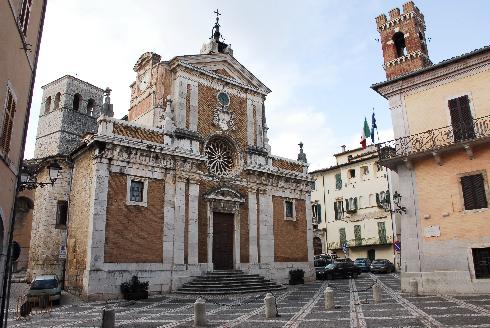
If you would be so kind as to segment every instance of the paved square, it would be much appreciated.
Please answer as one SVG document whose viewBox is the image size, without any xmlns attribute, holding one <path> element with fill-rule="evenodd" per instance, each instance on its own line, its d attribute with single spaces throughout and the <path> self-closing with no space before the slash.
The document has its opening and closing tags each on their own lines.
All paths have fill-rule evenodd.
<svg viewBox="0 0 490 328">
<path fill-rule="evenodd" d="M 289 286 L 287 290 L 275 293 L 279 316 L 270 320 L 265 319 L 263 302 L 264 294 L 248 294 L 236 296 L 207 297 L 206 311 L 209 327 L 248 327 L 252 328 L 265 327 L 333 327 L 337 328 L 350 327 L 490 327 L 490 295 L 470 296 L 451 296 L 445 295 L 412 297 L 400 293 L 399 278 L 396 274 L 383 275 L 363 274 L 356 280 L 347 280 L 319 281 L 305 285 Z M 15 309 L 10 309 L 9 327 L 100 327 L 102 309 L 108 305 L 116 310 L 116 327 L 159 327 L 163 328 L 180 327 L 193 327 L 193 306 L 196 296 L 172 295 L 154 297 L 144 301 L 132 302 L 120 300 L 108 302 L 96 302 L 65 305 L 54 308 L 49 314 L 36 314 L 25 320 L 15 320 Z M 323 293 L 328 284 L 334 291 L 335 308 L 325 311 Z M 374 304 L 371 287 L 377 278 L 380 282 L 382 291 L 382 303 Z"/>
</svg>

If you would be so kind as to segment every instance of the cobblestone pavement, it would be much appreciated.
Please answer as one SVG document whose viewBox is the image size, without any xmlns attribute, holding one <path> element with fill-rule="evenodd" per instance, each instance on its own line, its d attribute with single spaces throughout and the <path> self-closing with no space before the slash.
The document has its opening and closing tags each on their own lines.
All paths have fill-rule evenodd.
<svg viewBox="0 0 490 328">
<path fill-rule="evenodd" d="M 285 327 L 289 328 L 304 327 L 473 327 L 490 327 L 490 295 L 470 296 L 449 296 L 445 295 L 412 297 L 400 293 L 400 278 L 395 274 L 381 275 L 363 274 L 355 280 L 343 279 L 328 281 L 322 281 L 296 286 L 289 286 L 287 290 L 275 293 L 279 316 L 269 320 L 265 319 L 263 302 L 264 294 L 252 294 L 207 298 L 206 310 L 209 327 L 229 328 L 234 327 Z M 189 297 L 181 295 L 167 295 L 136 302 L 120 301 L 112 301 L 107 303 L 116 310 L 116 327 L 160 327 L 164 328 L 193 326 L 193 303 L 196 297 Z M 15 310 L 11 309 L 8 327 L 100 327 L 102 309 L 108 304 L 104 302 L 93 302 L 65 305 L 54 308 L 47 314 L 36 314 L 25 320 L 15 320 Z M 335 308 L 325 311 L 323 293 L 328 284 L 334 291 Z M 380 281 L 382 292 L 382 302 L 376 305 L 373 301 L 371 288 L 376 279 Z"/>
</svg>

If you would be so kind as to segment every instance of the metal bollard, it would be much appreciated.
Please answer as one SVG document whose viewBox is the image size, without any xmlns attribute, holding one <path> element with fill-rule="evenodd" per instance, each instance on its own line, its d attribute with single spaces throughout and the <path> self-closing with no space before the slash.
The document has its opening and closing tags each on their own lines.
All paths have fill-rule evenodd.
<svg viewBox="0 0 490 328">
<path fill-rule="evenodd" d="M 333 289 L 329 287 L 327 287 L 324 292 L 325 305 L 325 309 L 328 310 L 334 307 L 334 302 Z"/>
<path fill-rule="evenodd" d="M 267 319 L 274 318 L 277 316 L 276 302 L 275 298 L 271 293 L 267 293 L 264 299 L 265 311 L 265 315 Z"/>
<path fill-rule="evenodd" d="M 417 280 L 412 278 L 409 282 L 410 290 L 410 296 L 418 296 L 418 282 Z"/>
<path fill-rule="evenodd" d="M 379 284 L 377 283 L 375 284 L 374 284 L 372 288 L 373 292 L 373 298 L 375 303 L 381 303 L 382 299 L 381 292 L 381 288 Z"/>
<path fill-rule="evenodd" d="M 115 313 L 114 309 L 103 309 L 102 320 L 102 328 L 114 328 L 115 326 Z"/>
<path fill-rule="evenodd" d="M 194 326 L 205 326 L 206 324 L 205 300 L 200 297 L 195 301 L 194 306 Z"/>
</svg>

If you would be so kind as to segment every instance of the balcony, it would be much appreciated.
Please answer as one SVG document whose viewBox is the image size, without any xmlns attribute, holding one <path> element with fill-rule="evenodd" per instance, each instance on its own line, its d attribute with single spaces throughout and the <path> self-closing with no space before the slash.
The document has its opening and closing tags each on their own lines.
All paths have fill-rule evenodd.
<svg viewBox="0 0 490 328">
<path fill-rule="evenodd" d="M 479 118 L 473 119 L 470 124 L 461 124 L 457 126 L 453 125 L 431 130 L 385 142 L 376 144 L 381 165 L 394 169 L 403 160 L 409 164 L 412 159 L 428 156 L 434 156 L 435 160 L 440 164 L 440 153 L 464 148 L 471 158 L 472 154 L 471 146 L 483 143 L 490 141 L 490 114 Z"/>
</svg>

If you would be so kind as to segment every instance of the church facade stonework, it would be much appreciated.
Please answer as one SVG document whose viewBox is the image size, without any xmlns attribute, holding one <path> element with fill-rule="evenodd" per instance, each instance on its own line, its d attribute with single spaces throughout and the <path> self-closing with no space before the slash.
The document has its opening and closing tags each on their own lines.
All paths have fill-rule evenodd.
<svg viewBox="0 0 490 328">
<path fill-rule="evenodd" d="M 70 176 L 66 246 L 65 287 L 89 298 L 100 299 L 119 295 L 120 284 L 135 275 L 150 283 L 150 292 L 161 293 L 174 291 L 184 283 L 207 271 L 239 269 L 249 273 L 256 273 L 285 284 L 291 269 L 304 269 L 306 281 L 314 279 L 310 194 L 311 182 L 302 151 L 300 161 L 273 156 L 268 142 L 265 106 L 265 99 L 270 90 L 234 58 L 230 47 L 219 40 L 219 34 L 203 47 L 200 55 L 180 56 L 164 62 L 156 53 L 144 53 L 133 67 L 137 78 L 131 86 L 131 102 L 127 120 L 114 119 L 104 107 L 109 105 L 108 92 L 97 121 L 97 131 L 84 135 L 79 146 L 70 155 Z"/>
</svg>

